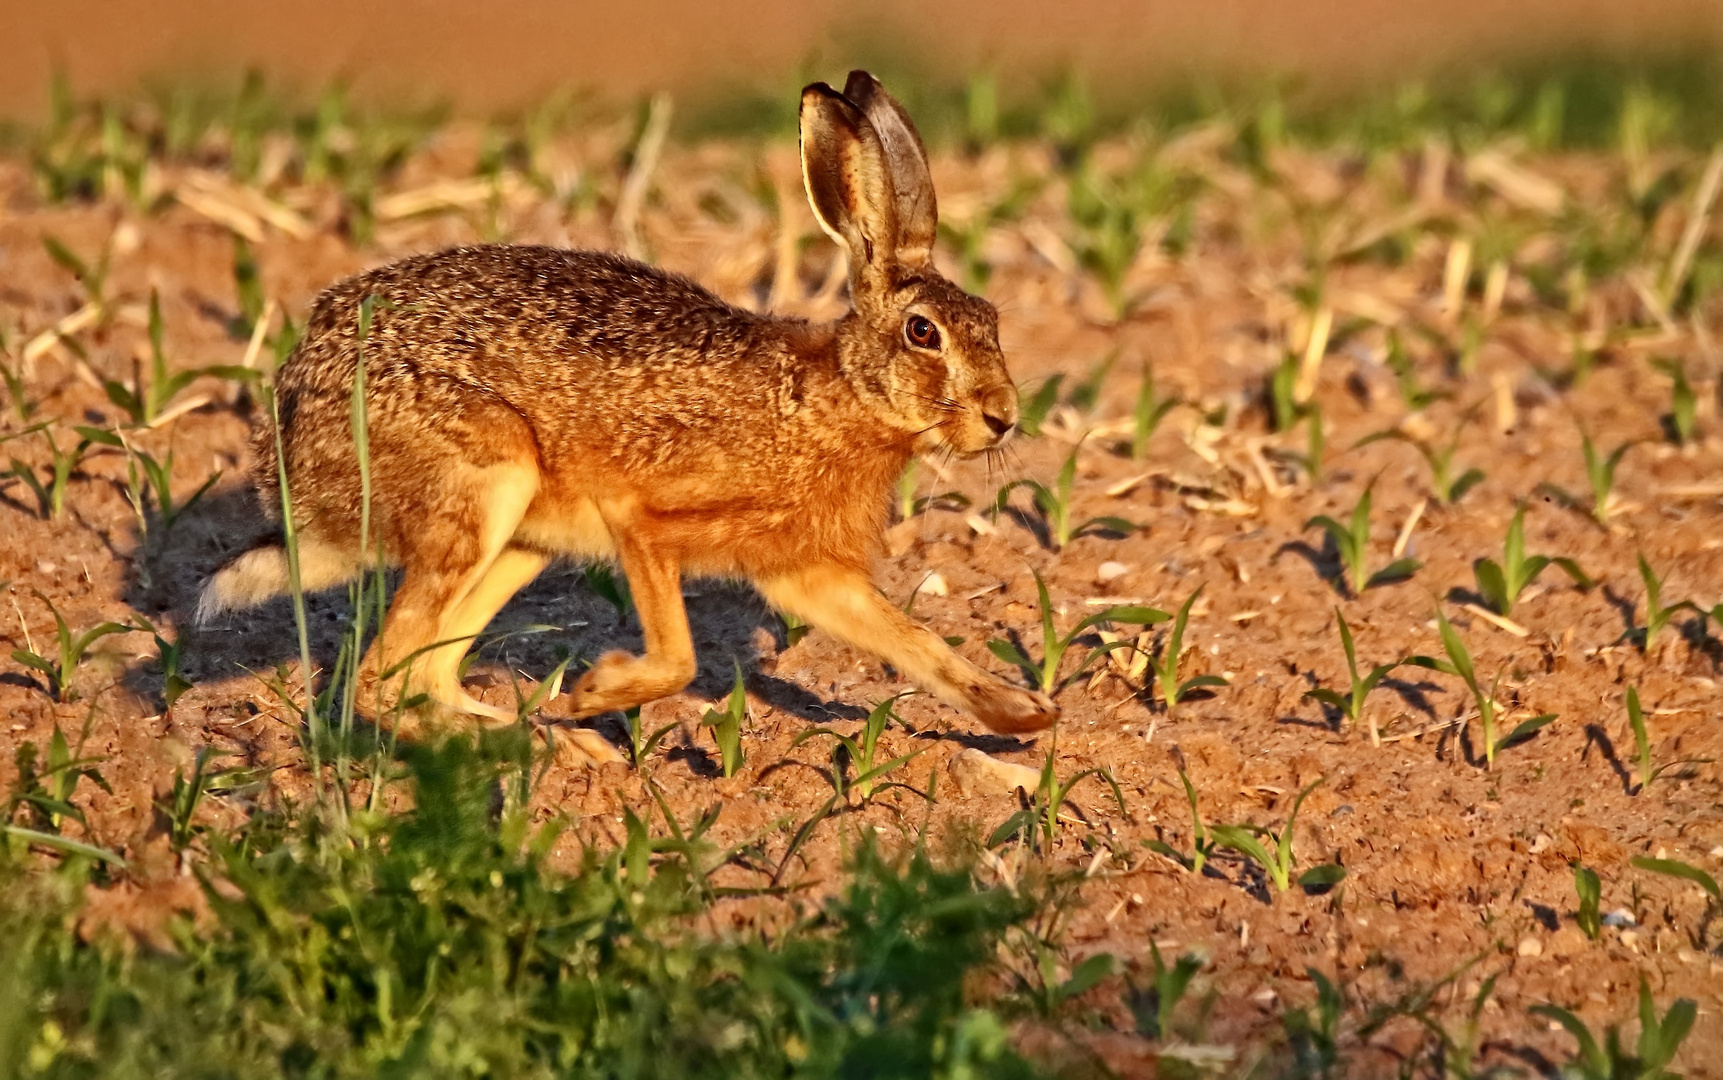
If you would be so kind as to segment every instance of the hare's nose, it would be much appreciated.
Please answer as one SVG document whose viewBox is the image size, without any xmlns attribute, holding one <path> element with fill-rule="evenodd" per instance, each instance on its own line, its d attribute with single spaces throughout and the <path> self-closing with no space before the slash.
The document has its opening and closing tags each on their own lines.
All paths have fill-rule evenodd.
<svg viewBox="0 0 1723 1080">
<path fill-rule="evenodd" d="M 1014 427 L 1014 422 L 1011 418 L 984 411 L 983 416 L 984 421 L 996 437 L 1002 438 Z"/>
</svg>

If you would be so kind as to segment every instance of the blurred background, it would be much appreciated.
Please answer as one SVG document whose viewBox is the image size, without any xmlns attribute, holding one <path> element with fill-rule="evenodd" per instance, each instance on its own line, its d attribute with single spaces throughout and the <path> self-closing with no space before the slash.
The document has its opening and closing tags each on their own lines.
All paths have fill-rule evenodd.
<svg viewBox="0 0 1723 1080">
<path fill-rule="evenodd" d="M 775 91 L 807 71 L 838 72 L 851 63 L 913 65 L 927 80 L 956 82 L 981 65 L 1010 78 L 1037 78 L 1074 69 L 1087 77 L 1099 99 L 1199 78 L 1272 76 L 1324 88 L 1355 87 L 1375 80 L 1558 55 L 1693 52 L 1717 43 L 1723 7 L 1717 0 L 1449 0 L 1421 4 L 1390 0 L 1096 0 L 1055 4 L 1037 0 L 966 0 L 931 5 L 882 0 L 867 5 L 820 0 L 569 2 L 565 0 L 272 0 L 9 0 L 0 7 L 0 37 L 8 46 L 0 71 L 0 115 L 29 119 L 46 112 L 51 71 L 60 70 L 82 94 L 113 94 L 153 83 L 231 85 L 241 72 L 258 70 L 274 85 L 313 91 L 337 79 L 370 104 L 444 104 L 479 113 L 525 105 L 559 89 L 600 88 L 612 94 L 696 86 Z"/>
</svg>

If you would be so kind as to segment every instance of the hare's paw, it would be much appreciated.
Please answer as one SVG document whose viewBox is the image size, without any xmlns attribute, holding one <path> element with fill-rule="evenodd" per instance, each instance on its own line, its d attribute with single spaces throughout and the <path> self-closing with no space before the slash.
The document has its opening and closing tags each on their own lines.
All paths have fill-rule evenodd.
<svg viewBox="0 0 1723 1080">
<path fill-rule="evenodd" d="M 674 693 L 686 686 L 697 672 L 692 654 L 685 656 L 648 655 L 636 657 L 620 650 L 603 654 L 568 693 L 570 719 L 580 719 L 612 711 L 624 710 Z"/>
<path fill-rule="evenodd" d="M 994 731 L 1007 734 L 1026 733 L 1045 729 L 1058 720 L 1060 709 L 1048 695 L 1000 681 L 992 681 L 982 685 L 970 695 L 970 709 L 981 722 Z"/>
<path fill-rule="evenodd" d="M 628 758 L 597 731 L 558 724 L 540 729 L 542 736 L 549 743 L 553 759 L 558 766 L 572 770 L 594 769 L 612 763 L 628 764 Z"/>
</svg>

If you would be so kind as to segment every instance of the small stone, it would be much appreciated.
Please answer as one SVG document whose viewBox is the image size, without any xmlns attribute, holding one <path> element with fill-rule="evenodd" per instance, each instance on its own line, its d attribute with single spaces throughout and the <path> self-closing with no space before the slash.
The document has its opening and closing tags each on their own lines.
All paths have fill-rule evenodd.
<svg viewBox="0 0 1723 1080">
<path fill-rule="evenodd" d="M 57 563 L 44 559 L 36 561 L 35 568 L 38 573 L 45 574 L 53 574 L 58 570 Z"/>
<path fill-rule="evenodd" d="M 1115 561 L 1105 561 L 1100 564 L 1096 570 L 1095 579 L 1098 584 L 1106 585 L 1122 577 L 1130 572 L 1130 567 L 1123 563 Z"/>
<path fill-rule="evenodd" d="M 1040 787 L 1041 775 L 1039 770 L 993 758 L 978 749 L 971 747 L 960 752 L 952 759 L 948 769 L 961 792 L 966 795 L 1007 794 L 1019 789 L 1032 793 Z"/>
<path fill-rule="evenodd" d="M 1551 936 L 1549 950 L 1552 957 L 1565 958 L 1581 953 L 1587 945 L 1587 939 L 1580 929 L 1573 925 L 1564 925 Z"/>
<path fill-rule="evenodd" d="M 1637 925 L 1637 920 L 1631 912 L 1624 908 L 1618 908 L 1602 916 L 1600 921 L 1603 926 L 1619 928 L 1629 928 Z"/>
<path fill-rule="evenodd" d="M 948 583 L 941 573 L 935 571 L 927 574 L 920 586 L 918 591 L 933 596 L 946 596 L 949 592 Z"/>
<path fill-rule="evenodd" d="M 1528 936 L 1520 941 L 1517 946 L 1517 954 L 1522 957 L 1533 958 L 1539 957 L 1543 954 L 1544 948 L 1543 942 L 1538 937 Z"/>
</svg>

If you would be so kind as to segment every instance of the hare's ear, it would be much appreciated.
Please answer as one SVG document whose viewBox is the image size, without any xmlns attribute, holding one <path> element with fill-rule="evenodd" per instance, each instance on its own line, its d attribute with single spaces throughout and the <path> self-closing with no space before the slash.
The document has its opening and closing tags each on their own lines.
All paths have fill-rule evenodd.
<svg viewBox="0 0 1723 1080">
<path fill-rule="evenodd" d="M 902 262 L 919 265 L 927 262 L 931 255 L 937 232 L 937 210 L 935 193 L 923 143 L 907 113 L 871 74 L 860 69 L 850 72 L 843 95 L 864 114 L 876 132 L 884 150 L 894 198 L 897 231 L 896 254 Z"/>
<path fill-rule="evenodd" d="M 800 134 L 802 170 L 809 201 L 822 229 L 848 249 L 852 279 L 895 258 L 896 225 L 892 184 L 880 138 L 864 114 L 846 98 L 821 82 L 803 90 L 800 113 Z"/>
</svg>

